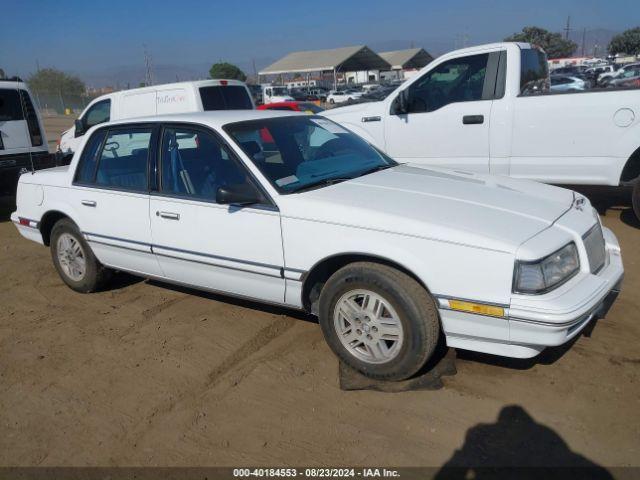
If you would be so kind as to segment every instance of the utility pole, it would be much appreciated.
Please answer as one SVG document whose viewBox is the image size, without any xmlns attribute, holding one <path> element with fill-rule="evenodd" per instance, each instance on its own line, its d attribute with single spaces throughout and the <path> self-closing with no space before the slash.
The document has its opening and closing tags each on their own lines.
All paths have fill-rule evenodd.
<svg viewBox="0 0 640 480">
<path fill-rule="evenodd" d="M 154 84 L 153 75 L 153 70 L 152 59 L 150 53 L 148 52 L 146 44 L 143 44 L 144 53 L 145 71 L 145 86 L 150 86 Z"/>
<path fill-rule="evenodd" d="M 584 57 L 585 55 L 585 45 L 586 31 L 586 27 L 583 28 L 582 43 L 582 55 L 580 56 Z"/>
<path fill-rule="evenodd" d="M 564 30 L 565 32 L 565 39 L 568 40 L 570 31 L 571 31 L 570 24 L 570 14 L 567 18 L 566 26 Z"/>
</svg>

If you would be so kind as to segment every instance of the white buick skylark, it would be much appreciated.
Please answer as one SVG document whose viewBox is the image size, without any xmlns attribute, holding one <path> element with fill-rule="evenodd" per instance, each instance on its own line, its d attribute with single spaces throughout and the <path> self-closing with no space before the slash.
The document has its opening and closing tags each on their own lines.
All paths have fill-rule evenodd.
<svg viewBox="0 0 640 480">
<path fill-rule="evenodd" d="M 593 319 L 603 315 L 620 288 L 623 270 L 619 245 L 613 233 L 602 224 L 587 199 L 572 191 L 532 182 L 398 164 L 355 135 L 325 118 L 280 112 L 230 111 L 156 117 L 103 124 L 91 129 L 69 166 L 25 174 L 20 178 L 13 221 L 23 236 L 50 247 L 55 267 L 68 286 L 81 293 L 99 290 L 115 270 L 197 288 L 304 310 L 316 314 L 328 344 L 341 360 L 371 378 L 400 381 L 414 374 L 428 361 L 441 337 L 448 346 L 509 357 L 527 358 L 574 338 Z"/>
</svg>

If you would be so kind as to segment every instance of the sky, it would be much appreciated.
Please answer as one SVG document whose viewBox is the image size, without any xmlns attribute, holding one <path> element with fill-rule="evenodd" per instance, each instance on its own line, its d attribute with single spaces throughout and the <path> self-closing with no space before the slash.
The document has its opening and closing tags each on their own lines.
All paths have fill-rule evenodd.
<svg viewBox="0 0 640 480">
<path fill-rule="evenodd" d="M 365 44 L 379 51 L 421 46 L 436 55 L 461 46 L 464 40 L 469 45 L 498 41 L 527 25 L 537 25 L 555 31 L 563 30 L 568 14 L 575 31 L 602 29 L 618 32 L 640 24 L 640 0 L 517 0 L 505 1 L 453 0 L 449 1 L 413 0 L 312 0 L 284 1 L 280 0 L 136 1 L 111 0 L 107 2 L 69 0 L 53 1 L 20 0 L 11 2 L 0 17 L 0 65 L 8 74 L 26 77 L 39 67 L 54 67 L 90 78 L 129 66 L 144 67 L 144 44 L 152 56 L 154 66 L 171 65 L 208 65 L 220 60 L 234 62 L 251 69 L 254 61 L 259 69 L 292 51 L 316 49 Z"/>
</svg>

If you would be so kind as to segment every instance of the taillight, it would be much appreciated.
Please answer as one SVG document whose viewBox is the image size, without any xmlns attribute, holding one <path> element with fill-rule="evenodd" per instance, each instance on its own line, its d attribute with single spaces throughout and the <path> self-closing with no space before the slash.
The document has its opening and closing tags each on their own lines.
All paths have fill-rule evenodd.
<svg viewBox="0 0 640 480">
<path fill-rule="evenodd" d="M 228 83 L 228 81 L 226 80 L 220 80 L 220 84 L 223 86 L 226 86 Z"/>
</svg>

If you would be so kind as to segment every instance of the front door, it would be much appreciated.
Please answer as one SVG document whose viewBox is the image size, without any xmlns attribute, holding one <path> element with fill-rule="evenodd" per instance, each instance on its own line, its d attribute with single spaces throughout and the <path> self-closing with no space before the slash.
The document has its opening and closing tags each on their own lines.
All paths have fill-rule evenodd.
<svg viewBox="0 0 640 480">
<path fill-rule="evenodd" d="M 266 301 L 283 303 L 285 284 L 282 273 L 284 264 L 279 211 L 271 204 L 244 207 L 216 204 L 216 192 L 219 187 L 253 181 L 242 164 L 213 132 L 207 129 L 180 125 L 168 125 L 163 129 L 160 153 L 160 184 L 158 194 L 151 197 L 151 217 L 153 249 L 167 278 L 184 284 Z"/>
<path fill-rule="evenodd" d="M 412 162 L 477 172 L 489 172 L 489 122 L 494 95 L 495 73 L 488 73 L 494 62 L 489 61 L 490 53 L 455 58 L 444 62 L 426 73 L 408 87 L 408 112 L 403 114 L 392 114 L 386 117 L 385 130 L 386 152 L 398 162 Z"/>
</svg>

